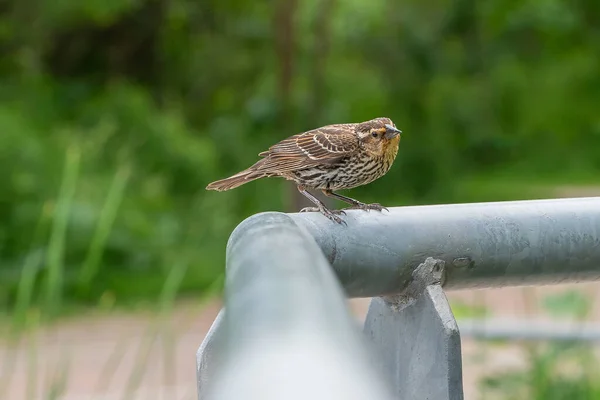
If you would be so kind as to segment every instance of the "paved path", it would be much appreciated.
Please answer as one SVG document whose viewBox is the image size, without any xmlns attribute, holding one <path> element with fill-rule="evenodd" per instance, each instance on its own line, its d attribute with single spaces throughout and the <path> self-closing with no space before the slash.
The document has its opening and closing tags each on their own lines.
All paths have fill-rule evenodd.
<svg viewBox="0 0 600 400">
<path fill-rule="evenodd" d="M 61 322 L 55 326 L 48 327 L 16 344 L 0 343 L 0 399 L 20 400 L 49 399 L 42 393 L 48 393 L 54 382 L 64 381 L 64 390 L 60 400 L 195 400 L 195 352 L 221 305 L 216 301 L 203 306 L 181 302 L 167 319 L 158 324 L 155 316 L 148 314 L 91 315 Z M 574 288 L 595 296 L 600 286 L 594 283 L 590 284 L 550 286 L 531 288 L 510 288 L 481 291 L 462 291 L 449 293 L 450 301 L 487 306 L 494 316 L 513 316 L 527 318 L 544 314 L 537 303 L 546 295 Z M 466 400 L 477 399 L 477 381 L 485 374 L 510 367 L 523 367 L 525 358 L 519 345 L 511 344 L 500 347 L 490 347 L 468 340 L 463 340 L 464 379 Z M 351 308 L 359 318 L 364 317 L 369 299 L 350 300 Z M 600 321 L 600 308 L 596 302 L 591 318 Z M 156 335 L 156 326 L 161 326 L 160 333 Z M 485 351 L 484 361 L 480 361 L 482 352 Z M 33 390 L 28 394 L 27 387 Z"/>
</svg>

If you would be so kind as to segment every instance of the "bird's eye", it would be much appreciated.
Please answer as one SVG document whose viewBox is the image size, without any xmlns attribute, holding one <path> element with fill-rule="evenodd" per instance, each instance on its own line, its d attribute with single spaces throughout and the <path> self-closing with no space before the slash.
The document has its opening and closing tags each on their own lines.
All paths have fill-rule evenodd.
<svg viewBox="0 0 600 400">
<path fill-rule="evenodd" d="M 371 133 L 372 137 L 377 138 L 378 136 L 378 132 L 376 131 L 374 131 Z"/>
</svg>

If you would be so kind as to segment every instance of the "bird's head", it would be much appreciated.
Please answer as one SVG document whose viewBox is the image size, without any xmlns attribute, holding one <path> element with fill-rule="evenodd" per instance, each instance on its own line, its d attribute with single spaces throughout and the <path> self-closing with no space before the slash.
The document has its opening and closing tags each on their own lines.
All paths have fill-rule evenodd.
<svg viewBox="0 0 600 400">
<path fill-rule="evenodd" d="M 401 131 L 395 127 L 394 123 L 388 118 L 383 117 L 374 119 L 357 124 L 356 128 L 356 132 L 364 148 L 370 153 L 375 156 L 379 156 L 391 154 L 395 157 L 400 139 Z"/>
</svg>

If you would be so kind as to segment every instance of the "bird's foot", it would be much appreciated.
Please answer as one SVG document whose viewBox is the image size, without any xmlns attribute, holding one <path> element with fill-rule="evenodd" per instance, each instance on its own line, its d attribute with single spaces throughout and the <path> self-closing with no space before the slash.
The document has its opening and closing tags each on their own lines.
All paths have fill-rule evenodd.
<svg viewBox="0 0 600 400">
<path fill-rule="evenodd" d="M 346 215 L 346 213 L 342 210 L 330 210 L 325 208 L 321 209 L 317 207 L 304 207 L 306 208 L 302 208 L 299 212 L 315 212 L 330 213 L 338 215 Z"/>
<path fill-rule="evenodd" d="M 305 207 L 298 212 L 320 212 L 329 219 L 337 223 L 347 225 L 347 223 L 338 216 L 347 214 L 342 210 L 330 210 L 326 208 L 312 207 Z"/>
<path fill-rule="evenodd" d="M 344 220 L 339 217 L 339 215 L 345 215 L 346 213 L 342 210 L 330 210 L 326 208 L 320 210 L 320 212 L 329 219 L 339 224 L 347 225 L 347 224 Z"/>
<path fill-rule="evenodd" d="M 380 212 L 384 210 L 389 211 L 387 207 L 380 205 L 382 204 L 376 203 L 369 204 L 363 203 L 358 203 L 355 205 L 344 209 L 358 209 L 366 211 L 375 210 Z"/>
</svg>

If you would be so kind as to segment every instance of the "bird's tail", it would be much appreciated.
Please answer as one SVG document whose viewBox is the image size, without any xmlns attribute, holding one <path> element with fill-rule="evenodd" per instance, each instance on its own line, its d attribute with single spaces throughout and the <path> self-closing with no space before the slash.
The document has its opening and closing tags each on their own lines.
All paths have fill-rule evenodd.
<svg viewBox="0 0 600 400">
<path fill-rule="evenodd" d="M 210 183 L 206 188 L 208 190 L 224 191 L 236 188 L 237 187 L 249 182 L 263 177 L 270 176 L 270 174 L 256 171 L 264 160 L 261 160 L 247 169 L 240 172 L 230 177 Z"/>
</svg>

